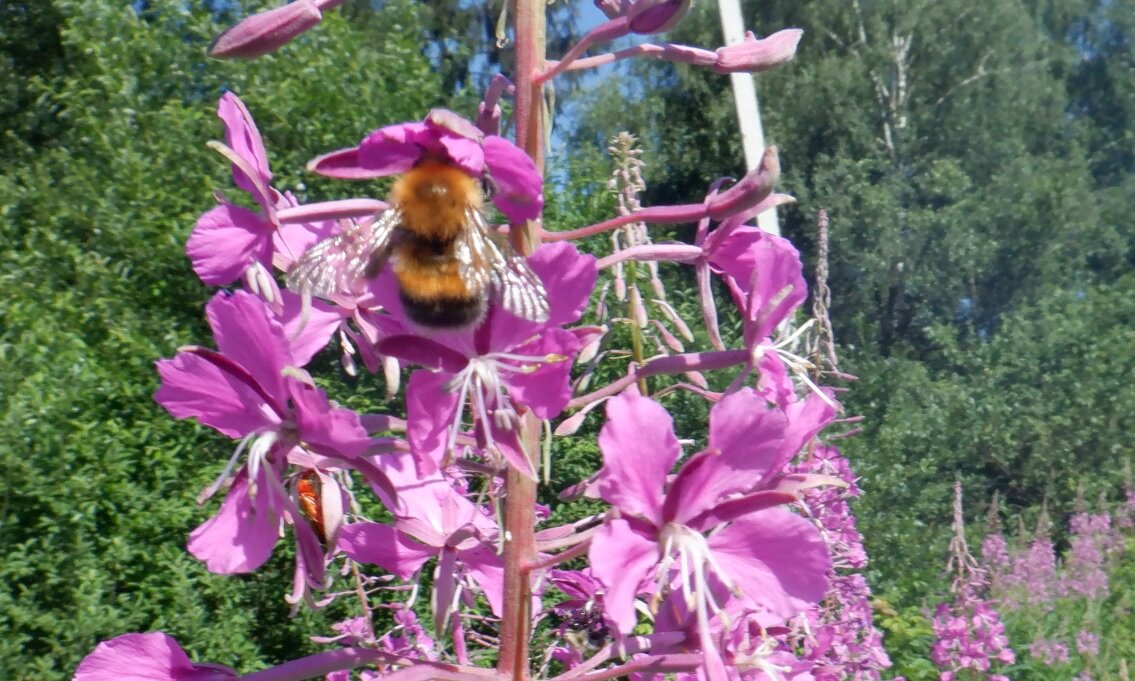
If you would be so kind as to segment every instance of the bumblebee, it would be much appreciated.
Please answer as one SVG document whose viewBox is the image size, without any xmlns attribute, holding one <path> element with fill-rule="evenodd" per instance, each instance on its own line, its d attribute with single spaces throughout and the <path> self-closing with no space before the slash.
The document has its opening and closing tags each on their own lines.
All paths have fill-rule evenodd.
<svg viewBox="0 0 1135 681">
<path fill-rule="evenodd" d="M 427 157 L 397 179 L 388 198 L 391 207 L 369 223 L 361 223 L 310 248 L 287 275 L 287 287 L 303 295 L 324 297 L 359 292 L 367 279 L 378 275 L 390 263 L 408 319 L 426 329 L 456 330 L 474 327 L 482 321 L 490 303 L 515 315 L 538 323 L 548 320 L 549 308 L 543 283 L 508 243 L 494 239 L 483 213 L 486 197 L 481 181 L 445 160 Z"/>
</svg>

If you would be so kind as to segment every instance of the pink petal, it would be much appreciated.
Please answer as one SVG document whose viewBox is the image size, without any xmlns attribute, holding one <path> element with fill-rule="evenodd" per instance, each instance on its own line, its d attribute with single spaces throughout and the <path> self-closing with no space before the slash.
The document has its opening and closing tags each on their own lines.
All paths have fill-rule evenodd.
<svg viewBox="0 0 1135 681">
<path fill-rule="evenodd" d="M 529 407 L 540 419 L 549 419 L 559 415 L 572 397 L 570 377 L 572 363 L 571 359 L 579 349 L 580 340 L 573 334 L 560 328 L 552 328 L 545 331 L 534 343 L 520 347 L 515 350 L 518 354 L 540 357 L 558 356 L 563 359 L 532 365 L 538 368 L 530 372 L 520 371 L 505 376 L 506 387 L 513 402 Z"/>
<path fill-rule="evenodd" d="M 762 232 L 755 234 L 750 227 L 741 227 L 723 241 L 721 252 L 733 252 L 735 258 L 715 254 L 713 261 L 740 284 L 748 299 L 746 333 L 747 344 L 770 336 L 779 324 L 807 298 L 807 288 L 803 275 L 799 254 L 791 243 L 784 239 Z"/>
<path fill-rule="evenodd" d="M 544 284 L 549 296 L 550 311 L 549 326 L 561 326 L 578 321 L 589 303 L 598 273 L 595 256 L 581 253 L 569 242 L 555 242 L 542 245 L 528 259 L 528 263 Z"/>
<path fill-rule="evenodd" d="M 415 364 L 430 369 L 439 369 L 447 373 L 458 373 L 469 363 L 466 356 L 435 340 L 414 335 L 397 335 L 384 338 L 378 345 L 378 350 L 381 354 L 398 358 L 408 363 Z M 445 336 L 439 337 L 444 340 Z"/>
<path fill-rule="evenodd" d="M 764 614 L 758 618 L 762 625 L 769 626 L 780 623 L 822 599 L 827 589 L 827 575 L 831 567 L 830 553 L 818 529 L 805 519 L 786 510 L 772 508 L 738 519 L 723 530 L 709 537 L 708 541 L 718 563 L 728 576 Z"/>
<path fill-rule="evenodd" d="M 85 657 L 76 670 L 73 681 L 218 681 L 237 677 L 235 671 L 218 665 L 194 664 L 172 637 L 160 632 L 126 634 L 100 643 L 92 653 Z"/>
<path fill-rule="evenodd" d="M 445 157 L 472 177 L 480 178 L 484 175 L 485 163 L 484 152 L 480 144 L 471 140 L 450 134 L 439 136 L 437 142 L 443 151 Z"/>
<path fill-rule="evenodd" d="M 477 583 L 489 604 L 492 611 L 498 618 L 503 612 L 504 570 L 502 559 L 496 554 L 495 549 L 482 544 L 473 549 L 460 552 L 457 557 L 465 566 L 473 580 Z"/>
<path fill-rule="evenodd" d="M 425 123 L 412 122 L 387 126 L 374 131 L 363 140 L 358 148 L 357 155 L 359 166 L 376 174 L 375 176 L 403 173 L 411 168 L 423 156 L 424 146 L 426 150 L 437 145 L 429 143 L 436 139 L 436 133 L 428 129 Z"/>
<path fill-rule="evenodd" d="M 156 364 L 162 382 L 153 399 L 177 419 L 193 418 L 231 438 L 240 438 L 258 429 L 274 427 L 277 423 L 268 417 L 261 408 L 265 401 L 247 384 L 200 356 L 183 352 L 171 360 L 160 360 Z"/>
<path fill-rule="evenodd" d="M 237 291 L 231 294 L 221 291 L 214 295 L 206 307 L 206 316 L 213 333 L 218 350 L 225 356 L 247 370 L 268 393 L 279 398 L 284 394 L 283 369 L 287 366 L 295 364 L 282 324 L 274 317 L 263 300 L 247 291 Z"/>
<path fill-rule="evenodd" d="M 673 432 L 672 420 L 668 412 L 659 404 L 638 394 L 636 390 L 630 389 L 607 402 L 607 420 L 600 433 L 598 440 L 605 464 L 598 474 L 596 486 L 600 497 L 627 514 L 640 516 L 659 527 L 664 521 L 662 510 L 663 492 L 669 472 L 681 454 L 681 449 Z"/>
<path fill-rule="evenodd" d="M 444 387 L 450 375 L 423 371 L 416 371 L 411 376 L 406 389 L 407 429 L 407 439 L 421 474 L 429 474 L 437 470 L 447 453 L 446 446 L 450 429 L 456 427 L 454 422 L 459 405 L 457 395 L 448 391 Z"/>
<path fill-rule="evenodd" d="M 797 400 L 796 387 L 788 373 L 787 367 L 775 352 L 765 352 L 757 366 L 759 374 L 757 385 L 758 390 L 761 397 L 782 409 Z"/>
<path fill-rule="evenodd" d="M 325 393 L 316 387 L 288 378 L 288 391 L 292 399 L 296 426 L 300 438 L 310 450 L 323 455 L 349 458 L 363 456 L 369 448 L 371 441 L 356 412 L 346 408 L 332 408 Z"/>
<path fill-rule="evenodd" d="M 194 271 L 204 283 L 215 286 L 225 286 L 241 278 L 249 265 L 256 260 L 270 266 L 270 240 L 273 229 L 271 224 L 252 211 L 232 204 L 223 203 L 208 211 L 199 218 L 187 242 L 186 251 Z"/>
<path fill-rule="evenodd" d="M 290 291 L 282 291 L 283 310 L 280 317 L 286 336 L 289 340 L 290 350 L 295 366 L 301 367 L 306 366 L 317 353 L 327 346 L 344 320 L 344 310 L 318 299 L 312 299 L 306 318 L 302 314 L 302 301 L 300 296 Z"/>
<path fill-rule="evenodd" d="M 771 473 L 777 472 L 827 425 L 836 417 L 836 409 L 819 395 L 813 392 L 804 399 L 789 404 L 784 410 L 787 420 L 785 435 L 778 461 L 772 468 Z"/>
<path fill-rule="evenodd" d="M 485 171 L 485 156 L 482 147 L 483 134 L 473 123 L 451 111 L 444 109 L 434 109 L 428 113 L 424 122 L 433 136 L 433 141 L 444 156 L 471 176 L 481 178 Z"/>
<path fill-rule="evenodd" d="M 350 147 L 323 154 L 308 162 L 307 166 L 308 170 L 331 178 L 361 180 L 372 179 L 403 171 L 399 170 L 389 171 L 382 169 L 371 169 L 363 167 L 359 159 L 359 147 Z"/>
<path fill-rule="evenodd" d="M 270 556 L 279 536 L 280 518 L 277 509 L 281 507 L 279 500 L 273 503 L 275 490 L 266 478 L 267 471 L 262 467 L 256 482 L 256 495 L 250 500 L 247 474 L 241 473 L 216 514 L 192 532 L 188 544 L 189 552 L 204 563 L 209 571 L 218 574 L 235 574 L 252 572 L 264 564 Z"/>
<path fill-rule="evenodd" d="M 515 223 L 537 218 L 543 209 L 542 180 L 532 159 L 522 150 L 510 141 L 499 136 L 487 136 L 483 144 L 484 161 L 496 190 L 493 196 L 494 203 L 510 222 Z"/>
<path fill-rule="evenodd" d="M 437 554 L 436 549 L 417 542 L 391 527 L 376 523 L 365 522 L 343 525 L 340 531 L 338 547 L 354 560 L 365 563 L 375 564 L 405 580 L 410 578 L 430 558 Z"/>
<path fill-rule="evenodd" d="M 626 519 L 609 520 L 593 537 L 589 553 L 589 560 L 593 576 L 606 588 L 604 596 L 605 611 L 621 633 L 629 633 L 634 627 L 637 620 L 634 603 L 641 582 L 652 574 L 661 557 L 656 540 L 633 530 Z"/>
<path fill-rule="evenodd" d="M 267 186 L 272 178 L 262 138 L 248 110 L 240 98 L 230 91 L 225 93 L 218 102 L 217 115 L 224 122 L 226 144 L 241 157 L 248 161 L 260 178 L 249 178 L 236 165 L 232 167 L 233 178 L 236 185 L 253 195 L 261 205 L 265 205 L 269 197 L 262 195 L 261 188 Z M 293 5 L 302 5 L 304 2 L 298 2 Z"/>
<path fill-rule="evenodd" d="M 781 411 L 769 408 L 766 402 L 751 389 L 746 388 L 725 397 L 710 410 L 709 450 L 686 463 L 673 482 L 666 499 L 666 517 L 684 523 L 700 514 L 729 494 L 750 489 L 783 463 L 778 459 L 783 449 L 787 420 Z"/>
</svg>

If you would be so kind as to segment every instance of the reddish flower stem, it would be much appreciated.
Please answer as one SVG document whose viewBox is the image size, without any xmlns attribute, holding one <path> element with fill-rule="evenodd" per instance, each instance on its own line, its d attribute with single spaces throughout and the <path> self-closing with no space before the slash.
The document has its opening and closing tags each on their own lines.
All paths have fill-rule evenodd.
<svg viewBox="0 0 1135 681">
<path fill-rule="evenodd" d="M 684 354 L 662 357 L 649 361 L 639 370 L 632 365 L 627 375 L 591 393 L 572 399 L 566 407 L 572 409 L 583 407 L 599 399 L 616 395 L 639 379 L 662 374 L 674 374 L 695 371 L 721 369 L 745 363 L 750 358 L 747 350 L 727 350 Z"/>
<path fill-rule="evenodd" d="M 630 676 L 635 673 L 639 673 L 649 676 L 656 674 L 691 672 L 698 668 L 703 662 L 703 654 L 669 654 L 640 658 L 627 663 L 586 674 L 575 674 L 573 670 L 553 679 L 563 681 L 599 681 Z"/>
<path fill-rule="evenodd" d="M 497 681 L 501 677 L 492 670 L 420 660 L 414 660 L 373 650 L 355 647 L 350 647 L 315 654 L 287 662 L 278 666 L 238 677 L 242 681 L 299 681 L 324 676 L 334 671 L 347 670 L 370 663 L 410 665 L 388 675 L 384 678 L 405 681 L 436 679 L 443 681 Z"/>
<path fill-rule="evenodd" d="M 530 571 L 543 570 L 584 555 L 587 553 L 590 547 L 590 536 L 584 542 L 578 544 L 573 547 L 530 565 L 526 568 Z"/>
<path fill-rule="evenodd" d="M 506 478 L 504 505 L 504 577 L 503 616 L 501 621 L 498 672 L 514 681 L 524 681 L 529 678 L 529 655 L 531 588 L 528 566 L 536 562 L 535 525 L 536 481 L 510 466 Z M 544 173 L 544 116 L 540 84 L 534 79 L 544 66 L 546 51 L 545 0 L 515 0 L 515 40 L 516 50 L 515 109 L 516 143 L 532 158 L 539 173 Z M 520 443 L 527 457 L 534 462 L 540 449 L 540 422 L 529 412 L 520 417 Z M 540 235 L 539 220 L 532 220 L 522 229 L 511 229 L 510 236 L 519 253 L 528 254 L 539 244 Z"/>
</svg>

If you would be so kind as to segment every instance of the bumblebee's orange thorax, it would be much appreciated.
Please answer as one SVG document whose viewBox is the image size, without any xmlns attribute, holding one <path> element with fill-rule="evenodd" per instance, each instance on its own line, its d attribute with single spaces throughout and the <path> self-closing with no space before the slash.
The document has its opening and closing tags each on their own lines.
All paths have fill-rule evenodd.
<svg viewBox="0 0 1135 681">
<path fill-rule="evenodd" d="M 451 164 L 434 160 L 426 160 L 402 175 L 393 186 L 390 197 L 392 203 L 402 211 L 402 228 L 420 238 L 437 242 L 449 242 L 467 226 L 466 214 L 469 209 L 480 210 L 483 202 L 479 181 Z"/>
</svg>

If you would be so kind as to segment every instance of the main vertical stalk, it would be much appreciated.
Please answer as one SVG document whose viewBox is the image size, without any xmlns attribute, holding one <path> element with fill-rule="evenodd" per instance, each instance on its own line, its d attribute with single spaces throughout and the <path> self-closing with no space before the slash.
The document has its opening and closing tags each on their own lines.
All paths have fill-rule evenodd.
<svg viewBox="0 0 1135 681">
<path fill-rule="evenodd" d="M 497 670 L 517 681 L 526 681 L 529 676 L 528 664 L 531 614 L 531 584 L 528 566 L 535 562 L 534 534 L 536 493 L 536 482 L 509 466 L 504 499 L 504 599 L 500 638 L 501 644 Z M 532 81 L 535 74 L 544 67 L 546 45 L 545 0 L 515 0 L 515 116 L 516 142 L 535 162 L 538 172 L 543 173 L 544 113 L 540 87 Z M 532 413 L 524 413 L 520 423 L 520 441 L 528 458 L 535 463 L 539 461 L 540 422 Z M 525 255 L 538 245 L 538 222 L 532 221 L 523 226 L 513 225 L 513 242 Z"/>
</svg>

